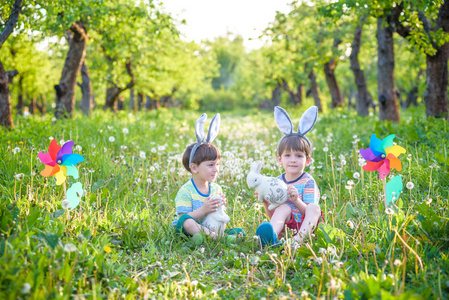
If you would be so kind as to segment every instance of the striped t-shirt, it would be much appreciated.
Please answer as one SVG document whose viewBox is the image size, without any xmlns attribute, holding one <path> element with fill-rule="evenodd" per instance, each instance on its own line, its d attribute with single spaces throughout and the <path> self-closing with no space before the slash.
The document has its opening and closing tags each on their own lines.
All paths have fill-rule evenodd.
<svg viewBox="0 0 449 300">
<path fill-rule="evenodd" d="M 284 181 L 288 185 L 292 185 L 298 190 L 299 200 L 301 200 L 305 203 L 318 203 L 320 198 L 320 192 L 318 187 L 313 177 L 309 173 L 304 172 L 301 176 L 293 181 L 288 182 L 285 178 L 285 173 L 277 177 Z M 288 204 L 292 210 L 293 215 L 296 221 L 300 223 L 302 215 L 297 207 L 290 200 L 285 203 Z"/>
<path fill-rule="evenodd" d="M 176 211 L 177 215 L 191 212 L 196 210 L 200 208 L 203 204 L 206 198 L 210 196 L 216 195 L 222 193 L 222 189 L 221 186 L 215 183 L 209 183 L 209 194 L 203 194 L 198 190 L 193 181 L 193 179 L 191 179 L 182 186 L 179 190 L 175 198 Z M 171 226 L 176 226 L 178 219 L 176 216 Z"/>
</svg>

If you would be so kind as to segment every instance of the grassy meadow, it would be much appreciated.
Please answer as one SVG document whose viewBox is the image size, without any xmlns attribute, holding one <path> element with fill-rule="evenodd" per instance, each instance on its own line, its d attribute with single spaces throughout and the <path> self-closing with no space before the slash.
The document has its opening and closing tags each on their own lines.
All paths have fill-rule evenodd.
<svg viewBox="0 0 449 300">
<path fill-rule="evenodd" d="M 15 119 L 16 129 L 0 132 L 0 299 L 170 299 L 174 298 L 277 299 L 447 299 L 449 295 L 449 188 L 448 123 L 443 120 L 427 120 L 422 106 L 403 112 L 401 124 L 379 122 L 376 114 L 363 119 L 343 110 L 322 114 L 309 137 L 314 142 L 313 164 L 305 170 L 314 176 L 321 190 L 320 204 L 325 218 L 307 244 L 294 251 L 288 242 L 278 248 L 261 248 L 254 237 L 257 226 L 266 219 L 263 208 L 246 185 L 246 175 L 252 160 L 263 160 L 263 174 L 276 176 L 282 172 L 276 161 L 276 145 L 282 134 L 277 128 L 271 111 L 226 112 L 222 114 L 220 133 L 215 143 L 222 151 L 222 166 L 218 181 L 227 195 L 227 212 L 231 219 L 230 227 L 243 227 L 247 234 L 235 244 L 207 240 L 198 247 L 189 239 L 176 235 L 170 225 L 175 215 L 174 198 L 179 187 L 190 178 L 182 166 L 181 157 L 186 145 L 195 141 L 194 124 L 200 112 L 163 109 L 138 113 L 121 112 L 117 114 L 95 111 L 89 119 L 78 115 L 72 120 L 53 121 L 51 115 Z M 403 193 L 386 214 L 383 202 L 383 187 L 377 172 L 362 172 L 358 148 L 368 148 L 370 137 L 374 132 L 380 140 L 390 134 L 396 134 L 395 142 L 408 151 L 400 157 L 403 167 L 401 172 L 392 169 L 391 175 L 401 175 L 404 185 Z M 45 178 L 38 173 L 45 168 L 38 158 L 38 152 L 47 152 L 51 137 L 60 142 L 74 140 L 74 151 L 86 159 L 77 165 L 80 175 L 78 181 L 68 176 L 68 186 L 77 181 L 81 182 L 85 191 L 79 207 L 69 212 L 62 208 L 63 188 L 55 184 L 54 178 Z M 297 127 L 303 108 L 290 109 L 289 113 Z M 206 132 L 214 113 L 208 113 Z"/>
</svg>

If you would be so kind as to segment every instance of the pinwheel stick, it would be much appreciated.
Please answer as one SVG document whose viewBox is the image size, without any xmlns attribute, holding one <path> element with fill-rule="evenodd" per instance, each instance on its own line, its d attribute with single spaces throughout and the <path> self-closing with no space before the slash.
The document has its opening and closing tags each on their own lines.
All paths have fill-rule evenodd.
<svg viewBox="0 0 449 300">
<path fill-rule="evenodd" d="M 66 181 L 63 182 L 64 200 L 65 199 L 67 199 L 67 194 Z M 69 220 L 70 216 L 70 211 L 71 210 L 67 209 L 67 220 Z"/>
<path fill-rule="evenodd" d="M 384 197 L 385 209 L 387 209 L 387 204 L 388 206 L 387 200 L 386 185 L 386 179 L 385 176 L 382 180 L 383 186 Z"/>
</svg>

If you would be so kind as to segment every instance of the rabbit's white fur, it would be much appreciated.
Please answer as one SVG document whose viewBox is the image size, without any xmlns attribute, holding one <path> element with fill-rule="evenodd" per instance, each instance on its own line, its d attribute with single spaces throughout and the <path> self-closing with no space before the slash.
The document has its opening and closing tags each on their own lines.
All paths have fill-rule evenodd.
<svg viewBox="0 0 449 300">
<path fill-rule="evenodd" d="M 219 208 L 214 212 L 210 213 L 206 215 L 202 222 L 202 225 L 210 230 L 218 233 L 223 234 L 224 231 L 226 227 L 226 223 L 230 222 L 230 217 L 226 214 L 225 210 L 225 206 L 223 204 L 221 195 L 215 195 L 210 198 L 213 199 L 220 199 L 221 202 Z"/>
<path fill-rule="evenodd" d="M 280 205 L 286 201 L 288 197 L 287 186 L 283 181 L 277 178 L 273 177 L 268 177 L 261 174 L 262 164 L 263 163 L 255 161 L 251 165 L 250 171 L 247 176 L 247 183 L 249 188 L 256 188 L 258 195 L 258 200 L 262 203 L 265 199 L 269 204 L 268 209 L 272 210 Z"/>
</svg>

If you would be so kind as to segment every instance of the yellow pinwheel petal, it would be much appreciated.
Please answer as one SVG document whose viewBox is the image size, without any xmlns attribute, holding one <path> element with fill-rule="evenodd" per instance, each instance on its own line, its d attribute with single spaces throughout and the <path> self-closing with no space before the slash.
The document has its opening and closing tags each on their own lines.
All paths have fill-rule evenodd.
<svg viewBox="0 0 449 300">
<path fill-rule="evenodd" d="M 388 154 L 392 154 L 396 157 L 399 157 L 399 155 L 406 152 L 405 148 L 402 147 L 397 145 L 396 145 L 389 147 L 385 148 L 386 155 L 388 156 Z"/>
<path fill-rule="evenodd" d="M 64 183 L 66 179 L 66 175 L 64 173 L 62 167 L 61 170 L 57 173 L 54 175 L 56 179 L 56 184 L 59 185 L 63 184 Z"/>
<path fill-rule="evenodd" d="M 67 167 L 63 165 L 59 165 L 60 168 L 64 174 L 64 176 L 67 176 Z"/>
</svg>

